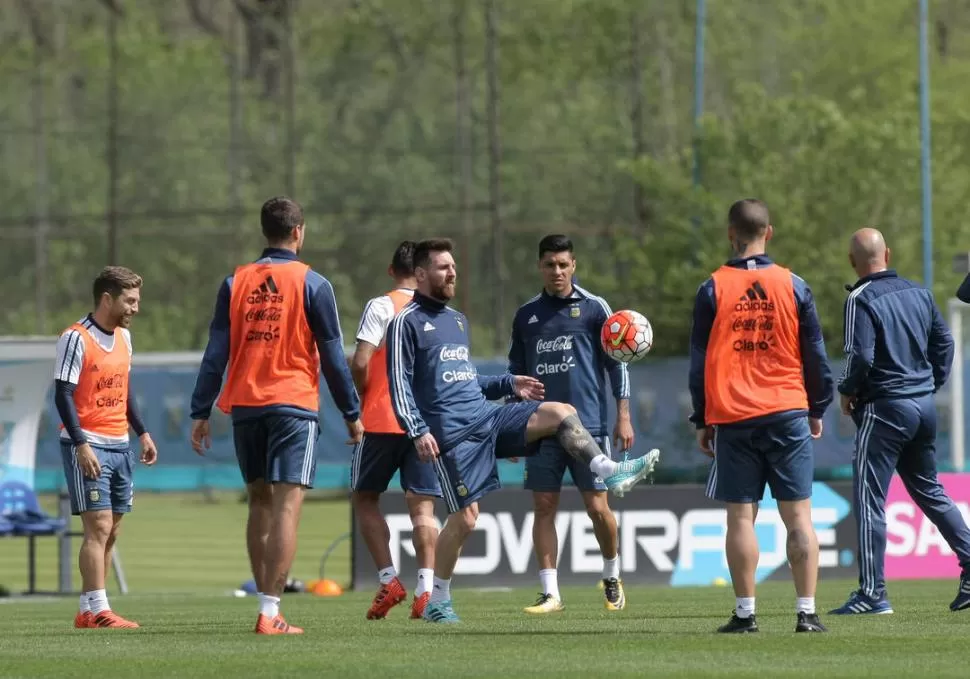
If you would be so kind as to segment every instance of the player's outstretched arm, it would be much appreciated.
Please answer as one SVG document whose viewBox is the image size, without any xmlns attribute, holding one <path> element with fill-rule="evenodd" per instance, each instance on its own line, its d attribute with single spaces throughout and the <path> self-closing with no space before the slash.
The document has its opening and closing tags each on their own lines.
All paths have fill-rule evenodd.
<svg viewBox="0 0 970 679">
<path fill-rule="evenodd" d="M 218 292 L 213 317 L 210 323 L 208 340 L 200 366 L 195 387 L 191 398 L 190 415 L 193 420 L 208 420 L 213 406 L 222 386 L 222 380 L 229 359 L 230 343 L 230 305 L 232 277 L 224 279 Z"/>
<path fill-rule="evenodd" d="M 809 407 L 809 417 L 820 420 L 834 399 L 834 382 L 825 346 L 824 338 L 813 295 L 810 288 L 802 279 L 793 275 L 794 289 L 799 312 L 799 333 L 800 351 L 803 367 L 803 376 Z"/>
<path fill-rule="evenodd" d="M 690 360 L 688 380 L 693 412 L 689 419 L 699 429 L 705 429 L 705 368 L 707 348 L 716 312 L 714 300 L 714 279 L 708 279 L 698 288 L 695 299 L 690 337 Z"/>
<path fill-rule="evenodd" d="M 347 422 L 356 421 L 360 416 L 360 401 L 343 350 L 343 340 L 334 292 L 331 283 L 315 272 L 308 272 L 307 281 L 310 304 L 308 311 L 308 320 L 316 341 L 320 356 L 321 370 L 335 404 Z"/>
<path fill-rule="evenodd" d="M 429 432 L 429 428 L 424 421 L 414 399 L 414 381 L 415 339 L 412 326 L 407 321 L 407 316 L 402 314 L 395 317 L 388 327 L 386 340 L 387 352 L 387 366 L 388 382 L 393 409 L 400 426 L 411 439 L 416 439 Z"/>
<path fill-rule="evenodd" d="M 943 387 L 948 379 L 952 366 L 954 355 L 954 340 L 934 300 L 931 293 L 927 292 L 932 308 L 933 318 L 928 345 L 928 357 L 933 369 L 934 381 L 934 391 L 937 391 Z"/>
<path fill-rule="evenodd" d="M 970 274 L 967 275 L 959 287 L 956 293 L 957 298 L 966 303 L 970 303 Z"/>
<path fill-rule="evenodd" d="M 502 375 L 477 375 L 477 381 L 483 393 L 488 400 L 497 400 L 509 396 L 517 396 L 515 389 L 515 375 L 507 373 Z"/>
</svg>

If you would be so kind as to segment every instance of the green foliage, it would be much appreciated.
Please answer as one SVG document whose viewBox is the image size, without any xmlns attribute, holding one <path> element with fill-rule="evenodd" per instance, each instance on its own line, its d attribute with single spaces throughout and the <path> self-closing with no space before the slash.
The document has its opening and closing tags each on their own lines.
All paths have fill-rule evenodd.
<svg viewBox="0 0 970 679">
<path fill-rule="evenodd" d="M 308 209 L 307 261 L 334 282 L 348 339 L 365 300 L 388 287 L 384 272 L 392 249 L 403 239 L 445 234 L 458 240 L 460 277 L 457 305 L 473 319 L 476 354 L 502 353 L 514 308 L 536 292 L 535 243 L 547 232 L 565 232 L 576 239 L 581 281 L 617 307 L 639 308 L 656 326 L 656 355 L 684 355 L 694 294 L 699 283 L 729 255 L 724 227 L 727 206 L 742 195 L 767 200 L 777 232 L 770 252 L 812 284 L 833 354 L 838 352 L 844 283 L 853 279 L 844 254 L 850 232 L 869 223 L 885 231 L 901 274 L 921 278 L 917 15 L 910 0 L 806 0 L 796 3 L 747 0 L 708 3 L 705 116 L 697 134 L 702 184 L 692 183 L 694 0 L 496 0 L 499 158 L 490 159 L 486 18 L 484 0 L 293 3 L 294 107 L 287 113 L 285 54 L 270 38 L 280 31 L 272 16 L 238 12 L 259 3 L 126 2 L 118 26 L 118 182 L 120 260 L 147 279 L 136 341 L 140 350 L 198 349 L 203 343 L 219 279 L 260 250 L 257 209 L 268 196 L 291 191 Z M 0 322 L 3 333 L 54 333 L 87 310 L 89 282 L 107 259 L 109 53 L 104 2 L 12 3 L 1 8 L 0 198 L 3 202 L 0 259 L 8 286 L 27 291 L 40 287 L 48 312 L 42 317 L 37 293 L 8 297 Z M 950 257 L 970 243 L 963 217 L 970 180 L 968 92 L 970 10 L 957 3 L 933 3 L 933 161 L 937 299 L 946 300 L 958 282 L 949 269 Z M 503 249 L 498 259 L 490 190 L 495 171 Z M 461 129 L 468 130 L 468 177 L 462 175 Z M 230 73 L 233 52 L 240 72 L 235 94 Z M 467 107 L 458 107 L 459 85 L 468 89 Z M 465 81 L 456 72 L 459 54 L 464 61 Z M 461 210 L 462 188 L 471 208 Z"/>
</svg>

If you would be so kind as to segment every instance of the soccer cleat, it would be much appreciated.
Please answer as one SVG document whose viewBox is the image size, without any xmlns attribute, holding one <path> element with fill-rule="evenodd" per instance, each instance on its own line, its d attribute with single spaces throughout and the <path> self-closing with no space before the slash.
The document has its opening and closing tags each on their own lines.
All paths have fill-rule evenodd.
<svg viewBox="0 0 970 679">
<path fill-rule="evenodd" d="M 950 610 L 956 612 L 970 607 L 970 576 L 962 576 L 960 582 L 958 592 L 956 598 L 950 603 Z"/>
<path fill-rule="evenodd" d="M 878 599 L 874 599 L 860 591 L 854 591 L 846 602 L 840 607 L 829 611 L 829 614 L 835 615 L 873 614 L 878 615 L 891 614 L 894 612 L 888 598 L 884 595 Z"/>
<path fill-rule="evenodd" d="M 626 459 L 618 464 L 618 469 L 614 474 L 604 480 L 607 487 L 618 497 L 622 497 L 639 482 L 652 474 L 660 455 L 659 449 L 652 449 L 642 457 L 630 460 Z"/>
<path fill-rule="evenodd" d="M 273 635 L 284 634 L 303 634 L 304 630 L 286 622 L 282 615 L 278 615 L 272 618 L 259 613 L 254 631 L 257 634 Z"/>
<path fill-rule="evenodd" d="M 607 578 L 602 581 L 604 586 L 605 604 L 606 611 L 618 611 L 624 609 L 626 604 L 625 595 L 621 579 L 616 578 Z"/>
<path fill-rule="evenodd" d="M 123 618 L 110 610 L 105 610 L 98 614 L 93 616 L 93 622 L 92 627 L 99 628 L 131 629 L 135 629 L 140 627 L 138 623 Z"/>
<path fill-rule="evenodd" d="M 797 612 L 797 621 L 795 631 L 796 633 L 807 632 L 825 632 L 828 630 L 821 623 L 817 614 L 812 614 L 801 612 Z"/>
<path fill-rule="evenodd" d="M 430 592 L 426 592 L 413 598 L 410 616 L 411 619 L 421 619 L 428 603 L 430 599 Z"/>
<path fill-rule="evenodd" d="M 449 601 L 437 603 L 429 601 L 425 608 L 422 616 L 425 621 L 433 623 L 455 624 L 461 621 L 453 609 L 450 599 Z"/>
<path fill-rule="evenodd" d="M 94 624 L 94 615 L 89 611 L 85 611 L 83 612 L 78 612 L 74 620 L 74 627 L 77 629 L 84 629 L 95 628 L 98 626 Z"/>
<path fill-rule="evenodd" d="M 391 609 L 406 599 L 407 593 L 403 585 L 396 576 L 390 583 L 381 585 L 366 615 L 367 620 L 381 619 L 385 618 Z"/>
<path fill-rule="evenodd" d="M 759 631 L 755 616 L 753 615 L 747 618 L 740 618 L 734 613 L 728 623 L 718 628 L 718 633 L 734 633 L 738 634 L 749 633 L 754 633 Z"/>
<path fill-rule="evenodd" d="M 534 605 L 524 608 L 524 612 L 531 615 L 539 615 L 563 611 L 564 607 L 560 599 L 551 594 L 545 593 L 541 593 Z"/>
</svg>

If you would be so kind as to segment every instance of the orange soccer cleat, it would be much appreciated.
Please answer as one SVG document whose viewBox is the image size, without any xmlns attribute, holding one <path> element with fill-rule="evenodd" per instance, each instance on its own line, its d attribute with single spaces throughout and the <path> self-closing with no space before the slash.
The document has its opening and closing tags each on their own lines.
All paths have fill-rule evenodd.
<svg viewBox="0 0 970 679">
<path fill-rule="evenodd" d="M 99 628 L 131 629 L 135 629 L 141 626 L 136 622 L 125 619 L 110 610 L 105 610 L 98 614 L 93 616 L 93 622 L 92 627 Z"/>
<path fill-rule="evenodd" d="M 367 612 L 366 617 L 369 620 L 385 618 L 390 610 L 392 608 L 406 599 L 407 593 L 399 579 L 396 576 L 389 584 L 382 584 L 371 606 Z"/>
<path fill-rule="evenodd" d="M 262 614 L 259 614 L 254 631 L 258 634 L 276 635 L 279 634 L 303 634 L 304 630 L 286 622 L 282 615 L 278 615 L 272 618 Z"/>
<path fill-rule="evenodd" d="M 94 615 L 89 611 L 85 611 L 83 612 L 78 612 L 74 620 L 74 627 L 77 629 L 81 629 L 96 628 L 97 626 L 94 622 Z"/>
<path fill-rule="evenodd" d="M 426 592 L 418 596 L 413 599 L 410 616 L 411 619 L 422 619 L 424 611 L 430 599 L 431 594 L 430 592 Z"/>
</svg>

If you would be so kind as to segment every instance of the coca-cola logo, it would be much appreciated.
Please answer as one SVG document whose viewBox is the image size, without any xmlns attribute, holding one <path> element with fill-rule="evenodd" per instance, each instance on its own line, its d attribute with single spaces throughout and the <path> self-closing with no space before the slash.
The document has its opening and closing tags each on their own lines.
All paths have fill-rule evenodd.
<svg viewBox="0 0 970 679">
<path fill-rule="evenodd" d="M 537 339 L 536 352 L 538 354 L 572 350 L 573 346 L 573 335 L 563 335 L 551 340 Z"/>
<path fill-rule="evenodd" d="M 95 388 L 98 391 L 111 388 L 119 388 L 124 386 L 124 377 L 120 374 L 114 374 L 112 375 L 104 376 L 99 378 L 96 383 Z"/>
<path fill-rule="evenodd" d="M 446 347 L 441 348 L 439 358 L 441 362 L 456 361 L 469 361 L 469 351 L 467 346 Z"/>
<path fill-rule="evenodd" d="M 251 309 L 245 314 L 245 322 L 259 322 L 263 321 L 270 322 L 280 322 L 282 315 L 282 308 L 276 306 L 259 309 Z"/>
</svg>

